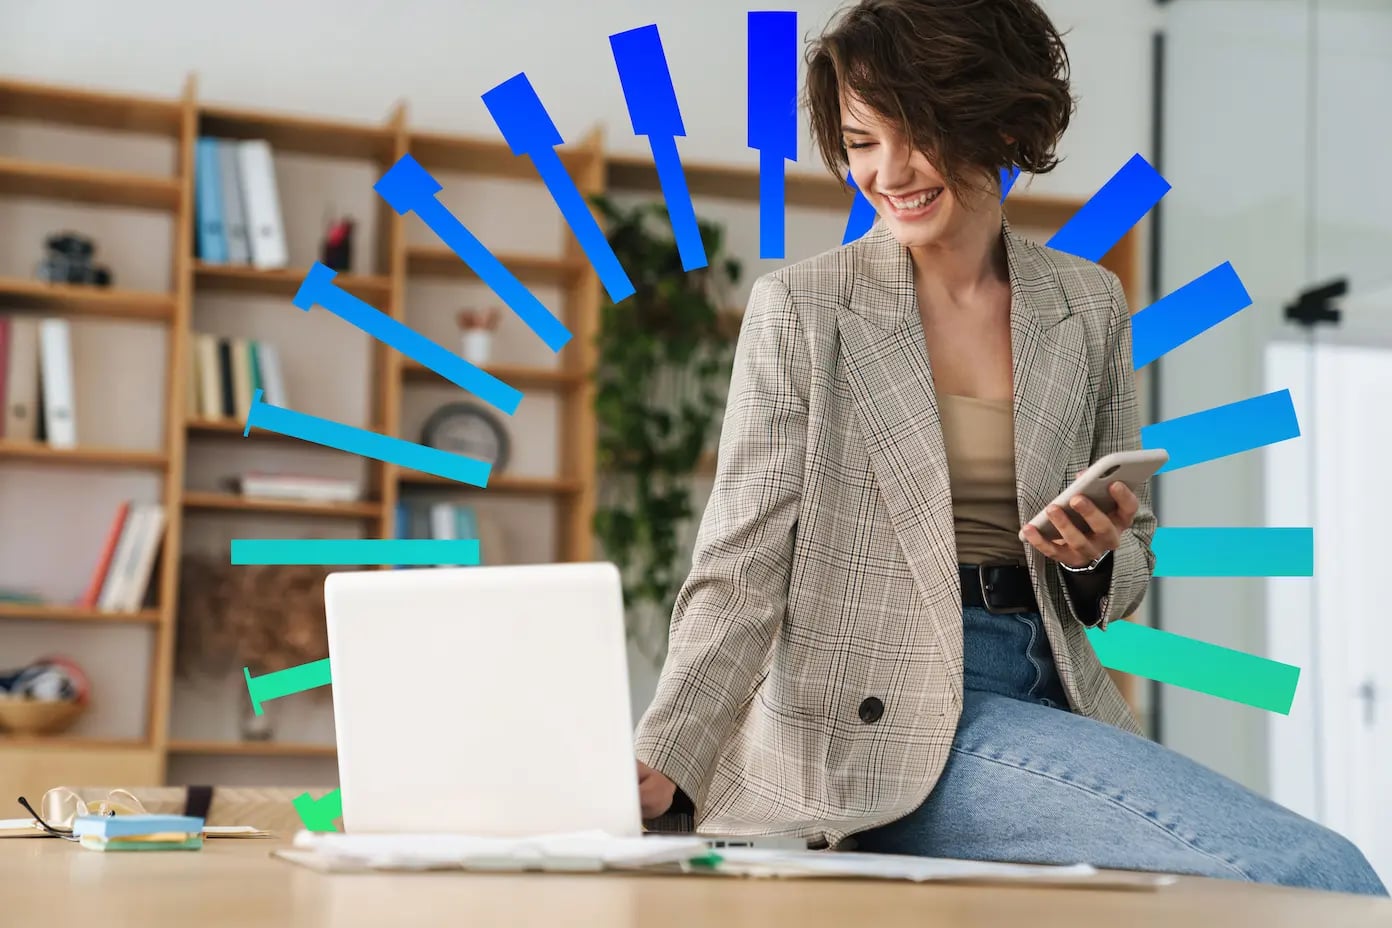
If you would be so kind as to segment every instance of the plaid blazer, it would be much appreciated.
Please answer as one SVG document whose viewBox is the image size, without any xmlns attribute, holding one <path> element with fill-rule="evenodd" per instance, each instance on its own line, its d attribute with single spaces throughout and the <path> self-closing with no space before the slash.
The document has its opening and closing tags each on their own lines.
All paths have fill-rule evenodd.
<svg viewBox="0 0 1392 928">
<path fill-rule="evenodd" d="M 713 489 L 699 526 L 690 571 L 675 599 L 668 653 L 654 698 L 636 730 L 636 756 L 674 781 L 696 804 L 695 821 L 668 816 L 647 824 L 654 830 L 693 825 L 704 832 L 801 836 L 825 845 L 907 815 L 929 795 L 946 761 L 963 702 L 962 608 L 948 470 L 909 255 L 881 223 L 864 237 L 756 280 L 737 343 Z M 1140 447 L 1129 310 L 1118 277 L 1098 265 L 1021 238 L 1002 223 L 1009 264 L 1018 506 L 1022 526 L 1092 461 L 1109 452 Z M 1065 587 L 1060 566 L 1021 542 L 1059 671 L 1074 711 L 1139 734 L 1134 717 L 1090 645 L 1085 623 Z M 1137 609 L 1152 576 L 1154 518 L 1146 486 L 1138 513 L 1115 553 L 1110 588 L 1098 604 L 1100 627 Z M 883 701 L 882 717 L 867 725 L 858 708 L 870 695 Z"/>
</svg>

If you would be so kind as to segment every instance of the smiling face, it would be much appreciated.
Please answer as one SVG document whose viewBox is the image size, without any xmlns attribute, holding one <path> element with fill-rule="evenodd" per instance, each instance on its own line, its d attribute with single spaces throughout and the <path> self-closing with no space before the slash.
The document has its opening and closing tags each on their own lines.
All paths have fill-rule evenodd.
<svg viewBox="0 0 1392 928">
<path fill-rule="evenodd" d="M 960 237 L 963 230 L 982 222 L 999 222 L 999 216 L 981 208 L 990 205 L 989 195 L 965 191 L 966 200 L 950 189 L 944 176 L 922 152 L 894 125 L 875 114 L 849 94 L 843 100 L 841 111 L 843 140 L 851 177 L 900 243 L 913 250 L 949 245 Z"/>
</svg>

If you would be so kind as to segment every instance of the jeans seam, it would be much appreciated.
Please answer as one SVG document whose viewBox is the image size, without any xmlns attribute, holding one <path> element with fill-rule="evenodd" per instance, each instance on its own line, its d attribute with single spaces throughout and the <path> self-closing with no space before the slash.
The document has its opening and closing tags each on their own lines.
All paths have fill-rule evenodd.
<svg viewBox="0 0 1392 928">
<path fill-rule="evenodd" d="M 1014 770 L 1023 770 L 1084 793 L 1094 798 L 1099 799 L 1127 813 L 1160 830 L 1192 851 L 1217 862 L 1230 870 L 1248 882 L 1256 882 L 1256 878 L 1248 874 L 1235 864 L 1214 853 L 1197 846 L 1165 825 L 1124 803 L 1079 783 L 1057 777 L 1039 770 L 1011 763 L 967 749 L 953 746 L 951 751 Z"/>
<path fill-rule="evenodd" d="M 1044 669 L 1034 655 L 1034 649 L 1037 643 L 1038 629 L 1034 622 L 1022 618 L 1017 619 L 1028 627 L 1029 633 L 1029 641 L 1025 650 L 1025 656 L 1035 672 L 1035 679 L 1028 689 L 1028 695 L 1032 698 L 1038 698 L 1037 691 L 1044 681 Z"/>
</svg>

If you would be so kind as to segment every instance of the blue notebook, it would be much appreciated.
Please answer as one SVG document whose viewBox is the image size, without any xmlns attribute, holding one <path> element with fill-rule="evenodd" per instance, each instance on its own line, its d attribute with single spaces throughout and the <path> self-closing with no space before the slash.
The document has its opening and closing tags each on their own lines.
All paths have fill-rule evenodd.
<svg viewBox="0 0 1392 928">
<path fill-rule="evenodd" d="M 143 814 L 144 815 L 78 816 L 73 824 L 73 835 L 80 836 L 89 835 L 106 838 L 112 838 L 167 833 L 201 834 L 204 824 L 204 818 L 190 816 Z"/>
</svg>

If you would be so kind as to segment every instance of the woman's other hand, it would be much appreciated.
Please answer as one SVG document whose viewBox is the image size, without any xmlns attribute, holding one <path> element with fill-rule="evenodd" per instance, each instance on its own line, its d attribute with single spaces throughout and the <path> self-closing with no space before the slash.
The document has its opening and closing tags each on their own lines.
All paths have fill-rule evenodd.
<svg viewBox="0 0 1392 928">
<path fill-rule="evenodd" d="M 658 817 L 667 812 L 672 806 L 676 789 L 675 783 L 661 773 L 637 760 L 641 813 L 643 820 L 650 820 Z"/>
</svg>

